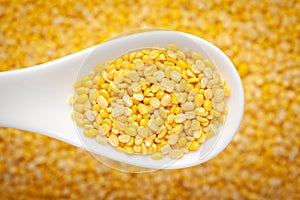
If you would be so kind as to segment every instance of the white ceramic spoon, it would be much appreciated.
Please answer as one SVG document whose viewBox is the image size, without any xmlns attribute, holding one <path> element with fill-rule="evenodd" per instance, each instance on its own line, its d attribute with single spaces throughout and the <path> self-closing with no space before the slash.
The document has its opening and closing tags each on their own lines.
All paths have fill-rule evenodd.
<svg viewBox="0 0 300 200">
<path fill-rule="evenodd" d="M 242 83 L 234 66 L 225 54 L 212 44 L 196 36 L 180 32 L 170 31 L 150 31 L 148 32 L 138 33 L 108 41 L 65 57 L 43 64 L 18 70 L 5 72 L 0 72 L 0 126 L 20 129 L 43 134 L 57 139 L 97 154 L 120 162 L 142 167 L 156 169 L 172 169 L 189 167 L 205 162 L 219 154 L 230 142 L 233 138 L 238 128 L 242 118 L 244 107 L 244 97 Z M 152 160 L 150 156 L 140 155 L 129 155 L 118 151 L 109 145 L 100 145 L 93 140 L 83 137 L 82 130 L 77 128 L 71 119 L 72 108 L 68 102 L 70 97 L 74 91 L 72 84 L 75 80 L 93 70 L 96 64 L 103 63 L 108 60 L 117 58 L 121 55 L 134 50 L 156 46 L 163 47 L 170 43 L 178 45 L 180 47 L 186 47 L 193 51 L 200 53 L 212 61 L 223 78 L 224 78 L 231 89 L 231 95 L 227 100 L 228 114 L 225 124 L 221 127 L 218 135 L 206 141 L 198 151 L 193 151 L 186 154 L 179 160 L 170 160 L 167 155 L 163 160 Z"/>
</svg>

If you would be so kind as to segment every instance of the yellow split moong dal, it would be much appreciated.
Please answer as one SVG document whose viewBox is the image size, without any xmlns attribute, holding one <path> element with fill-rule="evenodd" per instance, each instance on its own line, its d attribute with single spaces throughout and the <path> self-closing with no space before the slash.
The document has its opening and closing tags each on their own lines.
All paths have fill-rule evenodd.
<svg viewBox="0 0 300 200">
<path fill-rule="evenodd" d="M 205 140 L 217 134 L 220 124 L 224 122 L 227 110 L 225 99 L 231 93 L 229 88 L 214 67 L 213 63 L 201 55 L 186 49 L 181 50 L 175 45 L 171 44 L 164 48 L 157 47 L 150 49 L 144 49 L 128 53 L 115 60 L 108 61 L 103 64 L 98 64 L 95 69 L 86 76 L 74 83 L 75 91 L 72 101 L 74 110 L 72 116 L 78 127 L 83 127 L 85 137 L 94 138 L 99 144 L 110 144 L 119 150 L 129 154 L 151 154 L 152 159 L 161 159 L 167 155 L 173 159 L 179 159 L 186 153 L 198 149 Z"/>
</svg>

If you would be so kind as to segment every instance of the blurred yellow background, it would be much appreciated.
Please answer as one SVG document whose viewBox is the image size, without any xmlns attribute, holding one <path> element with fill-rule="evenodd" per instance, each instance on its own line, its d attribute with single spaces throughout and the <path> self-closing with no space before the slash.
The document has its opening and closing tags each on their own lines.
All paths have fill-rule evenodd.
<svg viewBox="0 0 300 200">
<path fill-rule="evenodd" d="M 89 1 L 58 0 L 54 1 L 16 1 L 0 0 L 0 71 L 18 69 L 46 62 L 100 43 L 116 34 L 138 28 L 152 27 L 178 30 L 197 35 L 217 45 L 229 56 L 238 70 L 243 82 L 245 91 L 245 114 L 238 133 L 231 144 L 219 155 L 205 164 L 186 169 L 137 174 L 123 173 L 104 166 L 83 150 L 42 135 L 6 128 L 0 128 L 0 199 L 183 199 L 300 199 L 300 94 L 300 2 L 296 0 L 271 0 L 267 1 L 253 0 L 198 1 L 170 0 L 153 1 L 141 0 L 115 1 L 107 0 L 96 3 Z"/>
</svg>

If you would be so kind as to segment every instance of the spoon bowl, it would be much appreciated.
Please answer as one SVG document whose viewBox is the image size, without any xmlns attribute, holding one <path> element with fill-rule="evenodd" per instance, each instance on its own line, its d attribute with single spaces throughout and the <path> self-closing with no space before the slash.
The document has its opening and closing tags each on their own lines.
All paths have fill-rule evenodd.
<svg viewBox="0 0 300 200">
<path fill-rule="evenodd" d="M 210 43 L 196 36 L 185 33 L 173 31 L 150 31 L 148 32 L 138 33 L 111 40 L 57 60 L 36 66 L 19 70 L 0 73 L 0 93 L 2 94 L 0 100 L 0 126 L 10 127 L 40 133 L 60 140 L 85 149 L 93 153 L 124 163 L 141 167 L 156 169 L 175 169 L 188 167 L 200 164 L 207 161 L 223 151 L 233 138 L 238 128 L 242 118 L 244 105 L 244 97 L 242 83 L 234 66 L 225 54 L 219 49 Z M 142 155 L 131 155 L 120 152 L 110 145 L 100 145 L 94 140 L 84 137 L 82 129 L 76 127 L 75 123 L 71 120 L 72 107 L 68 103 L 70 97 L 74 91 L 71 83 L 92 71 L 96 65 L 117 58 L 126 53 L 139 49 L 151 48 L 155 46 L 165 47 L 169 44 L 175 44 L 180 47 L 185 47 L 193 51 L 201 54 L 213 62 L 221 76 L 225 79 L 231 90 L 231 94 L 226 100 L 228 111 L 226 122 L 219 129 L 219 133 L 202 144 L 199 150 L 190 152 L 179 160 L 172 160 L 166 157 L 161 160 L 152 160 L 150 156 Z"/>
</svg>

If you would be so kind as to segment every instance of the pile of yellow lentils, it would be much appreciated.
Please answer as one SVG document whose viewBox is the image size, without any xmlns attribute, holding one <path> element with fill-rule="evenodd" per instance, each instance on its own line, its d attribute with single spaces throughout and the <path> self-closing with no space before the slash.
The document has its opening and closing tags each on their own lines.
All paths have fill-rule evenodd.
<svg viewBox="0 0 300 200">
<path fill-rule="evenodd" d="M 296 0 L 284 1 L 280 0 L 226 1 L 195 0 L 121 1 L 107 0 L 96 3 L 89 1 L 15 1 L 1 0 L 0 5 L 0 72 L 27 67 L 55 59 L 99 43 L 116 34 L 132 29 L 148 27 L 166 28 L 195 34 L 217 45 L 228 55 L 235 65 L 242 79 L 245 92 L 245 114 L 239 130 L 233 141 L 220 155 L 205 163 L 195 167 L 180 170 L 158 171 L 142 174 L 123 173 L 104 166 L 83 150 L 45 136 L 4 127 L 0 128 L 0 199 L 156 199 L 300 199 L 300 161 L 299 157 L 300 139 L 300 22 L 300 2 Z"/>
<path fill-rule="evenodd" d="M 130 154 L 151 154 L 151 159 L 160 160 L 167 154 L 172 159 L 179 159 L 191 150 L 198 150 L 201 143 L 218 133 L 219 125 L 225 121 L 227 109 L 224 97 L 230 95 L 230 90 L 215 68 L 212 62 L 198 53 L 192 52 L 188 49 L 181 50 L 177 45 L 169 44 L 166 48 L 159 48 L 145 49 L 124 54 L 117 59 L 108 61 L 106 63 L 97 65 L 93 71 L 74 82 L 75 92 L 71 99 L 74 109 L 72 117 L 78 127 L 82 127 L 84 136 L 95 139 L 99 143 L 103 145 L 108 143 L 120 151 Z"/>
</svg>

